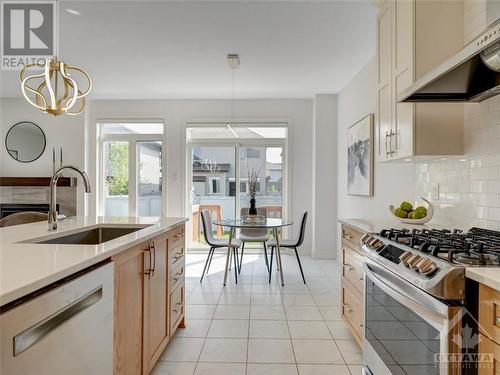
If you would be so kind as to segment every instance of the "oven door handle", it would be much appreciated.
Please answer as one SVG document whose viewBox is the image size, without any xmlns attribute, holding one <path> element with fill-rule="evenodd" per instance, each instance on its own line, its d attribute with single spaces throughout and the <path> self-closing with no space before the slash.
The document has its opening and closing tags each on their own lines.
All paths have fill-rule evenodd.
<svg viewBox="0 0 500 375">
<path fill-rule="evenodd" d="M 449 311 L 449 307 L 423 292 L 416 287 L 408 283 L 408 286 L 415 289 L 414 294 L 426 304 L 424 304 L 411 296 L 411 290 L 405 290 L 393 282 L 383 275 L 386 271 L 379 267 L 369 260 L 365 260 L 363 264 L 364 272 L 376 286 L 395 300 L 401 303 L 423 317 L 428 319 L 434 323 L 437 327 L 442 327 L 445 320 L 448 319 Z M 403 279 L 400 283 L 406 283 Z M 399 276 L 393 275 L 394 278 Z M 388 274 L 388 276 L 393 276 Z"/>
</svg>

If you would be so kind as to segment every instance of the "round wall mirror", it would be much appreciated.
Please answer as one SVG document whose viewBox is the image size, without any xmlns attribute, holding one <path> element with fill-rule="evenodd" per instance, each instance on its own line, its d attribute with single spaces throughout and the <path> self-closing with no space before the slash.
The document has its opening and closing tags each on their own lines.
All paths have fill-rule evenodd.
<svg viewBox="0 0 500 375">
<path fill-rule="evenodd" d="M 23 121 L 12 126 L 7 133 L 5 143 L 7 151 L 12 158 L 20 162 L 27 163 L 32 162 L 39 158 L 44 152 L 46 145 L 46 138 L 42 129 L 37 125 L 31 122 Z"/>
</svg>

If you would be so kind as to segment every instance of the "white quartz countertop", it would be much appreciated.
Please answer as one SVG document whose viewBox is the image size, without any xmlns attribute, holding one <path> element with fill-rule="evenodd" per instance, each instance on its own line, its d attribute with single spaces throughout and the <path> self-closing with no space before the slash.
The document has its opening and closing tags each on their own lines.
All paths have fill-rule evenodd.
<svg viewBox="0 0 500 375">
<path fill-rule="evenodd" d="M 187 218 L 175 217 L 167 217 L 163 218 L 153 217 L 81 217 L 63 220 L 59 222 L 59 229 L 55 231 L 48 231 L 46 221 L 0 228 L 0 306 L 4 305 L 70 275 L 108 258 L 135 245 L 143 242 L 178 225 L 186 222 Z M 118 226 L 122 227 L 145 226 L 144 228 L 121 237 L 96 245 L 50 244 L 30 243 L 34 239 L 38 241 L 93 228 L 98 226 Z"/>
<path fill-rule="evenodd" d="M 474 280 L 480 283 L 500 291 L 500 269 L 491 267 L 467 267 L 466 270 L 466 277 Z"/>
<path fill-rule="evenodd" d="M 350 218 L 342 218 L 338 220 L 343 224 L 347 225 L 361 232 L 367 233 L 368 232 L 375 233 L 379 232 L 384 229 L 388 229 L 392 228 L 399 229 L 443 229 L 445 228 L 450 229 L 450 226 L 446 226 L 430 222 L 426 224 L 422 225 L 404 224 L 394 219 L 376 220 L 378 219 Z"/>
</svg>

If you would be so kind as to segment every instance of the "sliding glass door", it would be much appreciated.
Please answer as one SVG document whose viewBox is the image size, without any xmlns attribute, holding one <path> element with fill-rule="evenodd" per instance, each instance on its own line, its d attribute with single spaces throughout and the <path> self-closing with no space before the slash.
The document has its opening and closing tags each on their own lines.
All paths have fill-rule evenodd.
<svg viewBox="0 0 500 375">
<path fill-rule="evenodd" d="M 249 207 L 250 194 L 248 181 L 251 174 L 257 175 L 256 194 L 256 201 L 258 206 L 266 209 L 268 217 L 282 218 L 283 186 L 283 147 L 268 147 L 246 146 L 242 145 L 239 149 L 240 159 L 240 184 L 239 205 L 241 209 L 245 209 Z"/>
<path fill-rule="evenodd" d="M 202 210 L 209 210 L 213 219 L 230 219 L 235 218 L 236 201 L 234 182 L 235 184 L 236 161 L 235 159 L 236 151 L 234 146 L 215 146 L 193 145 L 191 149 L 191 201 L 192 223 L 192 241 L 194 246 L 202 246 L 206 243 L 203 234 L 203 227 L 200 214 Z M 222 238 L 227 236 L 222 227 L 213 226 L 213 233 L 216 238 Z"/>
<path fill-rule="evenodd" d="M 188 209 L 192 214 L 192 224 L 191 247 L 204 247 L 205 242 L 200 214 L 201 210 L 210 210 L 212 220 L 220 219 L 239 218 L 242 210 L 249 207 L 249 174 L 253 172 L 258 176 L 256 199 L 258 207 L 265 207 L 268 217 L 285 218 L 287 213 L 286 196 L 287 187 L 286 180 L 286 171 L 287 133 L 286 124 L 265 127 L 261 124 L 249 126 L 245 124 L 232 125 L 224 124 L 188 124 L 187 132 L 188 152 Z M 213 226 L 213 235 L 217 238 L 227 238 L 228 234 L 222 228 Z"/>
</svg>

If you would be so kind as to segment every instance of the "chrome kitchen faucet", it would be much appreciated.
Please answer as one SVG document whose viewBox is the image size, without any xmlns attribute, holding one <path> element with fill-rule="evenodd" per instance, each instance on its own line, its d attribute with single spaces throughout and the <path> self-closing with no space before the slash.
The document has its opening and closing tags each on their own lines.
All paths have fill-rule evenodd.
<svg viewBox="0 0 500 375">
<path fill-rule="evenodd" d="M 50 199 L 49 203 L 48 224 L 48 230 L 55 230 L 58 228 L 58 224 L 56 206 L 56 197 L 57 183 L 58 179 L 62 176 L 62 172 L 67 169 L 75 171 L 81 175 L 84 181 L 84 185 L 85 193 L 91 193 L 91 188 L 90 181 L 88 175 L 84 171 L 79 168 L 74 166 L 68 165 L 69 166 L 64 166 L 58 169 L 53 175 L 50 182 Z"/>
</svg>

